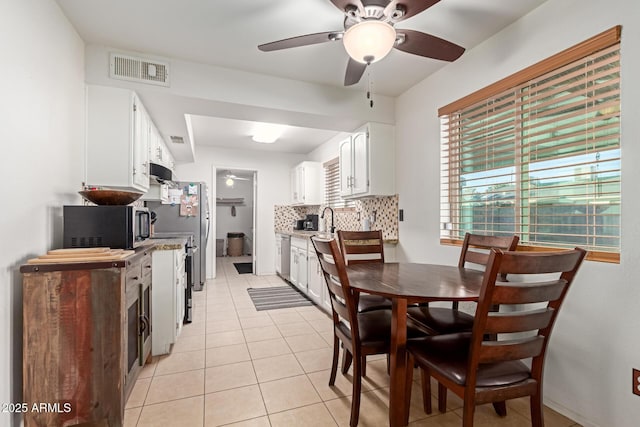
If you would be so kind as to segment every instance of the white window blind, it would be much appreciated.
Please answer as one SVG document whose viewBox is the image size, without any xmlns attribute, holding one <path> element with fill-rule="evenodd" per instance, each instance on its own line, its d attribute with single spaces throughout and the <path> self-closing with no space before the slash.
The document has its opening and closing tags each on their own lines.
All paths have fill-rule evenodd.
<svg viewBox="0 0 640 427">
<path fill-rule="evenodd" d="M 596 254 L 620 254 L 620 87 L 619 42 L 558 68 L 441 116 L 442 131 L 441 236 L 443 240 L 462 240 L 465 232 L 498 235 L 519 234 L 522 245 L 562 248 L 580 246 Z"/>
<path fill-rule="evenodd" d="M 355 203 L 351 200 L 345 200 L 340 195 L 340 182 L 339 159 L 336 158 L 324 163 L 325 181 L 325 205 L 335 208 L 353 207 Z"/>
</svg>

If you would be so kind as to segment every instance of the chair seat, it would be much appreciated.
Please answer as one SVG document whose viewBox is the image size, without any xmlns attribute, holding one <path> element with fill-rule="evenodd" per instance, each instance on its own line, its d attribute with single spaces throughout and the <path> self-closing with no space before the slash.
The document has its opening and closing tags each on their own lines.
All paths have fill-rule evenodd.
<svg viewBox="0 0 640 427">
<path fill-rule="evenodd" d="M 390 299 L 381 296 L 366 294 L 360 294 L 359 298 L 358 311 L 360 313 L 362 313 L 374 310 L 387 309 L 392 309 L 392 304 Z"/>
<path fill-rule="evenodd" d="M 361 344 L 364 346 L 377 346 L 390 344 L 391 323 L 392 315 L 390 310 L 377 310 L 358 314 L 359 329 Z M 407 336 L 412 338 L 424 336 L 423 332 L 416 328 L 408 326 L 407 331 Z M 340 322 L 337 327 L 342 333 L 351 339 L 351 330 L 344 322 Z"/>
<path fill-rule="evenodd" d="M 471 331 L 473 327 L 474 317 L 471 315 L 455 309 L 441 307 L 419 306 L 414 306 L 407 309 L 408 318 L 433 334 L 445 334 Z"/>
<path fill-rule="evenodd" d="M 407 342 L 407 348 L 414 356 L 417 362 L 461 385 L 465 385 L 466 381 L 471 333 L 458 333 L 454 334 L 432 336 L 413 339 Z M 505 362 L 484 364 L 479 365 L 476 387 L 495 387 L 511 385 L 531 378 L 530 369 L 522 362 L 517 360 Z"/>
</svg>

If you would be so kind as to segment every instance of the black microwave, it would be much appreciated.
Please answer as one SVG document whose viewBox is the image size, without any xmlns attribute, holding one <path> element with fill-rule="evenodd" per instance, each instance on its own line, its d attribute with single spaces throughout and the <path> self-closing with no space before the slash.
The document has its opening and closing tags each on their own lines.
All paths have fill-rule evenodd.
<svg viewBox="0 0 640 427">
<path fill-rule="evenodd" d="M 119 249 L 132 249 L 140 245 L 150 237 L 150 214 L 147 208 L 128 206 L 63 206 L 63 244 L 64 248 L 109 247 Z"/>
</svg>

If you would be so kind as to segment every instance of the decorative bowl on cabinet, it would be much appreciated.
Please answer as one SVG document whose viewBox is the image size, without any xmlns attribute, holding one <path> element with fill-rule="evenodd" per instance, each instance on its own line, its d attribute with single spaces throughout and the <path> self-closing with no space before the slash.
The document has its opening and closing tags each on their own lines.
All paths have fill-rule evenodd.
<svg viewBox="0 0 640 427">
<path fill-rule="evenodd" d="M 124 190 L 100 189 L 96 189 L 94 190 L 87 190 L 79 191 L 79 194 L 83 196 L 87 200 L 98 205 L 127 205 L 135 201 L 141 197 L 144 193 Z"/>
</svg>

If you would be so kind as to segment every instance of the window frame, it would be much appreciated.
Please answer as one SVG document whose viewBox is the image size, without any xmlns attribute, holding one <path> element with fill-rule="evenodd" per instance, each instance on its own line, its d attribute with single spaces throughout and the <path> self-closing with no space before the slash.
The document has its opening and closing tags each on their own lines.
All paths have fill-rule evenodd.
<svg viewBox="0 0 640 427">
<path fill-rule="evenodd" d="M 324 182 L 325 186 L 324 191 L 324 200 L 325 206 L 331 207 L 337 212 L 355 211 L 355 201 L 351 199 L 345 199 L 340 194 L 340 166 L 339 157 L 336 157 L 323 163 Z M 332 170 L 333 177 L 329 178 L 327 174 L 333 167 L 336 170 Z"/>
<path fill-rule="evenodd" d="M 469 107 L 505 93 L 558 69 L 583 59 L 597 52 L 620 43 L 621 35 L 621 26 L 616 26 L 589 39 L 507 77 L 438 109 L 438 117 L 450 116 Z M 447 179 L 451 180 L 453 174 L 442 172 L 442 195 L 441 216 L 447 216 L 446 211 L 458 203 L 452 204 L 451 197 L 457 197 L 445 192 L 445 190 L 452 191 L 459 187 L 457 183 L 452 184 L 443 180 Z M 620 263 L 620 249 L 618 252 L 590 251 L 586 259 L 605 262 Z M 546 251 L 553 250 L 553 246 L 540 246 L 525 244 L 519 246 L 517 250 L 536 251 Z M 463 241 L 456 238 L 440 237 L 441 244 L 450 245 L 461 245 Z M 454 213 L 449 212 L 448 217 L 459 215 L 458 211 Z M 443 153 L 443 159 L 450 161 L 449 157 Z M 443 164 L 443 168 L 449 168 L 448 164 Z M 443 150 L 449 147 L 443 145 Z M 519 234 L 517 227 L 515 233 Z"/>
</svg>

